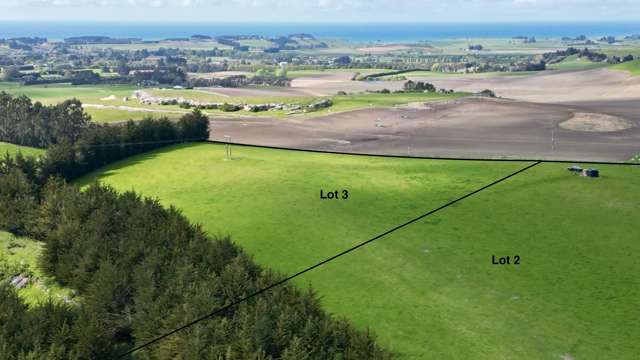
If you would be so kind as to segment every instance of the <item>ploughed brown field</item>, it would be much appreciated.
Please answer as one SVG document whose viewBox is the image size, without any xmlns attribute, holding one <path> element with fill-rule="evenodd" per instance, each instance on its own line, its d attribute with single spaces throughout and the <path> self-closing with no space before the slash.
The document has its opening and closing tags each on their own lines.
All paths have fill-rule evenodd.
<svg viewBox="0 0 640 360">
<path fill-rule="evenodd" d="M 431 82 L 438 87 L 470 92 L 491 88 L 501 99 L 472 97 L 440 103 L 411 104 L 390 109 L 378 108 L 339 113 L 303 120 L 256 118 L 231 119 L 219 118 L 213 120 L 212 139 L 222 141 L 225 135 L 230 135 L 233 142 L 261 145 L 332 151 L 401 155 L 486 158 L 510 157 L 515 158 L 614 161 L 626 161 L 640 152 L 640 77 L 634 77 L 625 72 L 605 69 L 569 72 L 553 71 L 530 75 L 512 76 L 446 76 L 420 77 L 414 79 Z M 289 91 L 317 95 L 333 94 L 339 90 L 358 91 L 383 88 L 395 89 L 402 87 L 402 82 L 385 81 L 373 83 L 350 81 L 351 74 L 342 73 L 297 79 Z"/>
</svg>

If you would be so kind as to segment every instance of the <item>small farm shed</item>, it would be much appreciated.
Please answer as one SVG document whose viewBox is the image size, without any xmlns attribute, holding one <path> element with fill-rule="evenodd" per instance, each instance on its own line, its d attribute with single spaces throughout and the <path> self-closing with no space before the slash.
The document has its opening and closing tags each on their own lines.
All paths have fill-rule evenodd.
<svg viewBox="0 0 640 360">
<path fill-rule="evenodd" d="M 572 166 L 567 168 L 567 170 L 576 175 L 579 175 L 585 177 L 597 178 L 601 175 L 598 169 L 592 168 L 584 169 L 579 166 L 575 165 Z"/>
</svg>

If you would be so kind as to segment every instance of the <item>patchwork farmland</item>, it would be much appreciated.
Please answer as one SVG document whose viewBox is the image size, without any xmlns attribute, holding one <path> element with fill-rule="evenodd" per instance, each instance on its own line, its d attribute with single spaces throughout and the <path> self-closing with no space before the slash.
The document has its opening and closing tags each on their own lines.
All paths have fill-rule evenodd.
<svg viewBox="0 0 640 360">
<path fill-rule="evenodd" d="M 344 39 L 308 34 L 305 24 L 155 24 L 147 21 L 134 24 L 58 23 L 48 28 L 36 23 L 0 23 L 0 359 L 217 359 L 295 360 L 542 359 L 548 360 L 635 359 L 640 352 L 638 212 L 640 208 L 640 36 L 634 23 L 446 24 L 355 24 Z M 1 6 L 0 17 L 15 7 L 66 7 L 55 16 L 93 8 L 93 2 L 39 2 Z M 153 6 L 155 13 L 178 3 L 108 2 L 96 10 Z M 178 16 L 192 7 L 223 7 L 234 3 L 182 2 Z M 342 32 L 345 25 L 331 23 L 310 29 Z M 480 2 L 451 10 L 451 14 L 491 5 Z M 242 3 L 241 14 L 270 2 Z M 38 31 L 70 34 L 43 37 Z"/>
</svg>

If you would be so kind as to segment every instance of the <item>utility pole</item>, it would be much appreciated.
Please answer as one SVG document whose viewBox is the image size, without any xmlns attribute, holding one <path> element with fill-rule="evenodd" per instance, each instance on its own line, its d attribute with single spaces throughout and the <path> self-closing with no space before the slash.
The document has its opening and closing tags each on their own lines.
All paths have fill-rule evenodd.
<svg viewBox="0 0 640 360">
<path fill-rule="evenodd" d="M 553 121 L 551 121 L 551 138 L 552 152 L 555 152 L 555 125 Z"/>
<path fill-rule="evenodd" d="M 225 148 L 225 160 L 232 160 L 231 145 L 231 136 L 227 135 L 224 135 L 225 141 L 226 141 Z"/>
</svg>

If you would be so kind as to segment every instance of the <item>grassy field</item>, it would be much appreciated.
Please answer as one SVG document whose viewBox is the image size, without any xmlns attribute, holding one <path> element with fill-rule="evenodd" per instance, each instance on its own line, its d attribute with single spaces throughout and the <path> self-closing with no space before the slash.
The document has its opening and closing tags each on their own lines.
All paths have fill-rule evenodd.
<svg viewBox="0 0 640 360">
<path fill-rule="evenodd" d="M 72 98 L 78 98 L 84 102 L 88 102 L 92 100 L 99 102 L 101 98 L 105 98 L 109 96 L 114 95 L 120 99 L 125 96 L 131 96 L 136 87 L 127 85 L 79 86 L 73 86 L 69 84 L 36 85 L 32 86 L 22 86 L 16 83 L 0 82 L 0 90 L 15 95 L 25 95 L 37 101 L 48 104 L 54 104 Z"/>
<path fill-rule="evenodd" d="M 566 58 L 562 61 L 558 63 L 548 65 L 547 68 L 553 70 L 561 70 L 572 71 L 593 69 L 607 66 L 607 62 L 593 62 L 587 59 L 588 58 L 578 57 L 577 55 L 573 55 Z"/>
<path fill-rule="evenodd" d="M 276 44 L 266 39 L 245 39 L 237 41 L 241 44 L 241 45 L 246 46 L 258 48 L 268 48 L 276 46 Z"/>
<path fill-rule="evenodd" d="M 72 98 L 76 98 L 82 101 L 86 110 L 95 122 L 118 122 L 132 119 L 139 120 L 147 116 L 176 118 L 189 111 L 176 106 L 148 105 L 141 104 L 135 100 L 124 101 L 123 98 L 131 96 L 136 87 L 123 85 L 115 86 L 75 86 L 60 84 L 45 86 L 22 86 L 12 83 L 0 82 L 0 90 L 16 95 L 26 95 L 36 101 L 40 101 L 46 104 L 53 104 Z M 307 114 L 309 116 L 316 116 L 333 112 L 351 110 L 376 106 L 390 106 L 419 101 L 429 101 L 460 97 L 467 94 L 425 94 L 421 93 L 409 94 L 374 94 L 365 93 L 331 97 L 335 104 L 331 108 Z M 181 89 L 145 89 L 145 91 L 157 97 L 182 98 L 204 102 L 260 104 L 265 103 L 278 103 L 307 105 L 321 98 L 316 97 L 292 96 L 284 94 L 280 96 L 262 96 L 230 97 L 213 91 Z M 230 113 L 214 110 L 206 110 L 206 114 L 214 116 L 262 116 L 287 117 L 287 111 L 274 111 L 255 113 L 244 111 Z M 115 100 L 106 99 L 113 95 Z"/>
<path fill-rule="evenodd" d="M 640 74 L 640 60 L 634 60 L 632 61 L 627 62 L 620 64 L 618 64 L 610 66 L 611 69 L 626 71 L 627 71 L 636 76 Z"/>
<path fill-rule="evenodd" d="M 15 83 L 0 82 L 0 90 L 15 95 L 26 95 L 35 101 L 39 101 L 45 104 L 55 104 L 68 99 L 77 98 L 85 104 L 85 109 L 92 117 L 93 121 L 105 123 L 131 120 L 140 120 L 147 116 L 176 118 L 189 111 L 176 106 L 144 105 L 135 100 L 124 101 L 125 97 L 131 98 L 134 91 L 139 89 L 138 87 L 126 85 L 80 86 L 73 86 L 69 84 L 60 84 L 41 86 L 21 86 Z M 155 92 L 160 96 L 182 96 L 191 98 L 195 91 L 184 90 L 180 91 L 168 89 L 166 94 L 163 90 L 150 91 Z M 115 95 L 115 100 L 107 99 Z"/>
<path fill-rule="evenodd" d="M 9 143 L 0 142 L 0 156 L 4 156 L 7 152 L 12 155 L 16 154 L 16 153 L 20 152 L 24 155 L 34 155 L 32 156 L 44 154 L 45 150 L 31 147 L 17 145 Z"/>
<path fill-rule="evenodd" d="M 61 301 L 65 297 L 70 298 L 71 294 L 70 290 L 63 288 L 56 284 L 49 278 L 43 275 L 38 267 L 37 260 L 39 255 L 42 250 L 42 244 L 29 239 L 16 237 L 6 232 L 0 231 L 0 267 L 14 269 L 11 273 L 3 274 L 11 277 L 20 274 L 24 275 L 29 274 L 31 279 L 30 283 L 25 287 L 19 290 L 19 294 L 28 304 L 36 304 L 46 300 L 50 297 L 57 301 Z M 7 280 L 3 278 L 0 281 Z"/>
<path fill-rule="evenodd" d="M 138 87 L 125 85 L 81 86 L 73 86 L 69 84 L 35 85 L 37 86 L 21 86 L 15 83 L 0 82 L 0 90 L 15 95 L 26 95 L 35 101 L 39 101 L 45 104 L 55 104 L 68 99 L 77 98 L 85 104 L 109 106 L 109 108 L 99 108 L 87 107 L 86 111 L 91 115 L 93 120 L 97 122 L 110 122 L 123 121 L 131 119 L 138 120 L 148 115 L 159 116 L 165 116 L 176 117 L 180 114 L 168 114 L 160 111 L 155 112 L 132 111 L 119 109 L 120 106 L 145 108 L 152 110 L 172 110 L 179 111 L 178 106 L 171 109 L 166 109 L 159 106 L 143 106 L 136 101 L 123 101 L 123 97 L 131 97 L 133 92 Z M 116 97 L 116 100 L 105 100 L 112 95 Z"/>
<path fill-rule="evenodd" d="M 370 107 L 385 107 L 410 103 L 414 102 L 431 101 L 435 101 L 460 98 L 469 95 L 466 93 L 442 94 L 438 93 L 394 93 L 390 94 L 368 93 L 352 94 L 342 96 L 337 96 L 331 97 L 335 104 L 330 108 L 313 114 L 325 114 L 329 112 L 334 112 L 360 109 Z"/>
<path fill-rule="evenodd" d="M 221 44 L 215 41 L 161 41 L 157 43 L 127 44 L 96 44 L 80 45 L 74 46 L 75 48 L 94 49 L 110 49 L 128 51 L 133 51 L 145 49 L 149 51 L 156 51 L 163 48 L 190 50 L 210 50 L 214 48 L 223 49 L 230 49 L 230 46 Z"/>
<path fill-rule="evenodd" d="M 640 42 L 638 41 L 628 42 L 624 45 L 606 45 L 598 50 L 610 56 L 616 56 L 623 57 L 627 55 L 632 55 L 636 58 L 640 57 Z"/>
<path fill-rule="evenodd" d="M 169 111 L 144 111 L 148 107 L 143 107 L 136 104 L 131 106 L 134 108 L 140 107 L 140 111 L 130 110 L 125 110 L 114 108 L 86 108 L 87 113 L 91 115 L 93 121 L 104 123 L 109 123 L 120 122 L 130 120 L 140 120 L 150 116 L 155 118 L 162 117 L 166 117 L 172 119 L 177 119 L 185 113 L 189 112 L 188 110 L 173 108 L 165 110 Z"/>
<path fill-rule="evenodd" d="M 301 288 L 310 284 L 318 291 L 327 310 L 375 331 L 383 345 L 395 351 L 400 359 L 562 359 L 633 359 L 640 352 L 637 303 L 640 246 L 633 231 L 640 208 L 640 167 L 599 166 L 603 176 L 595 180 L 569 175 L 564 164 L 542 164 L 520 175 L 296 279 Z M 182 209 L 185 215 L 212 234 L 229 234 L 261 263 L 289 275 L 527 165 L 519 162 L 438 161 L 317 154 L 234 146 L 234 161 L 225 161 L 222 146 L 205 144 L 178 146 L 138 156 L 113 165 L 79 181 L 83 186 L 97 178 L 122 190 L 136 190 Z M 319 190 L 349 190 L 349 200 L 319 200 Z M 492 256 L 521 256 L 520 265 L 491 265 Z"/>
<path fill-rule="evenodd" d="M 209 90 L 194 89 L 147 89 L 145 91 L 157 97 L 182 98 L 204 102 L 226 103 L 236 103 L 257 104 L 277 102 L 288 103 L 304 103 L 313 101 L 314 97 L 286 96 L 249 96 L 245 97 L 233 96 L 228 96 L 221 93 L 217 93 L 215 87 Z M 168 106 L 163 106 L 166 108 L 171 108 Z M 268 90 L 272 89 L 264 89 Z"/>
<path fill-rule="evenodd" d="M 444 94 L 434 93 L 393 93 L 389 94 L 371 93 L 355 93 L 346 95 L 330 97 L 334 103 L 332 107 L 313 112 L 304 115 L 310 117 L 324 115 L 337 112 L 375 107 L 384 107 L 423 101 L 434 101 L 458 98 L 469 95 L 465 93 Z M 256 104 L 269 103 L 279 103 L 307 105 L 322 98 L 315 97 L 286 96 L 248 97 L 227 97 L 211 92 L 200 90 L 176 90 L 170 89 L 162 90 L 158 89 L 147 91 L 155 96 L 162 97 L 179 97 L 206 102 L 219 102 Z M 245 111 L 230 113 L 207 109 L 206 113 L 210 115 L 236 116 L 241 115 L 280 117 L 287 117 L 287 111 L 273 111 L 253 113 Z M 166 106 L 162 108 L 170 109 L 178 107 Z"/>
</svg>

